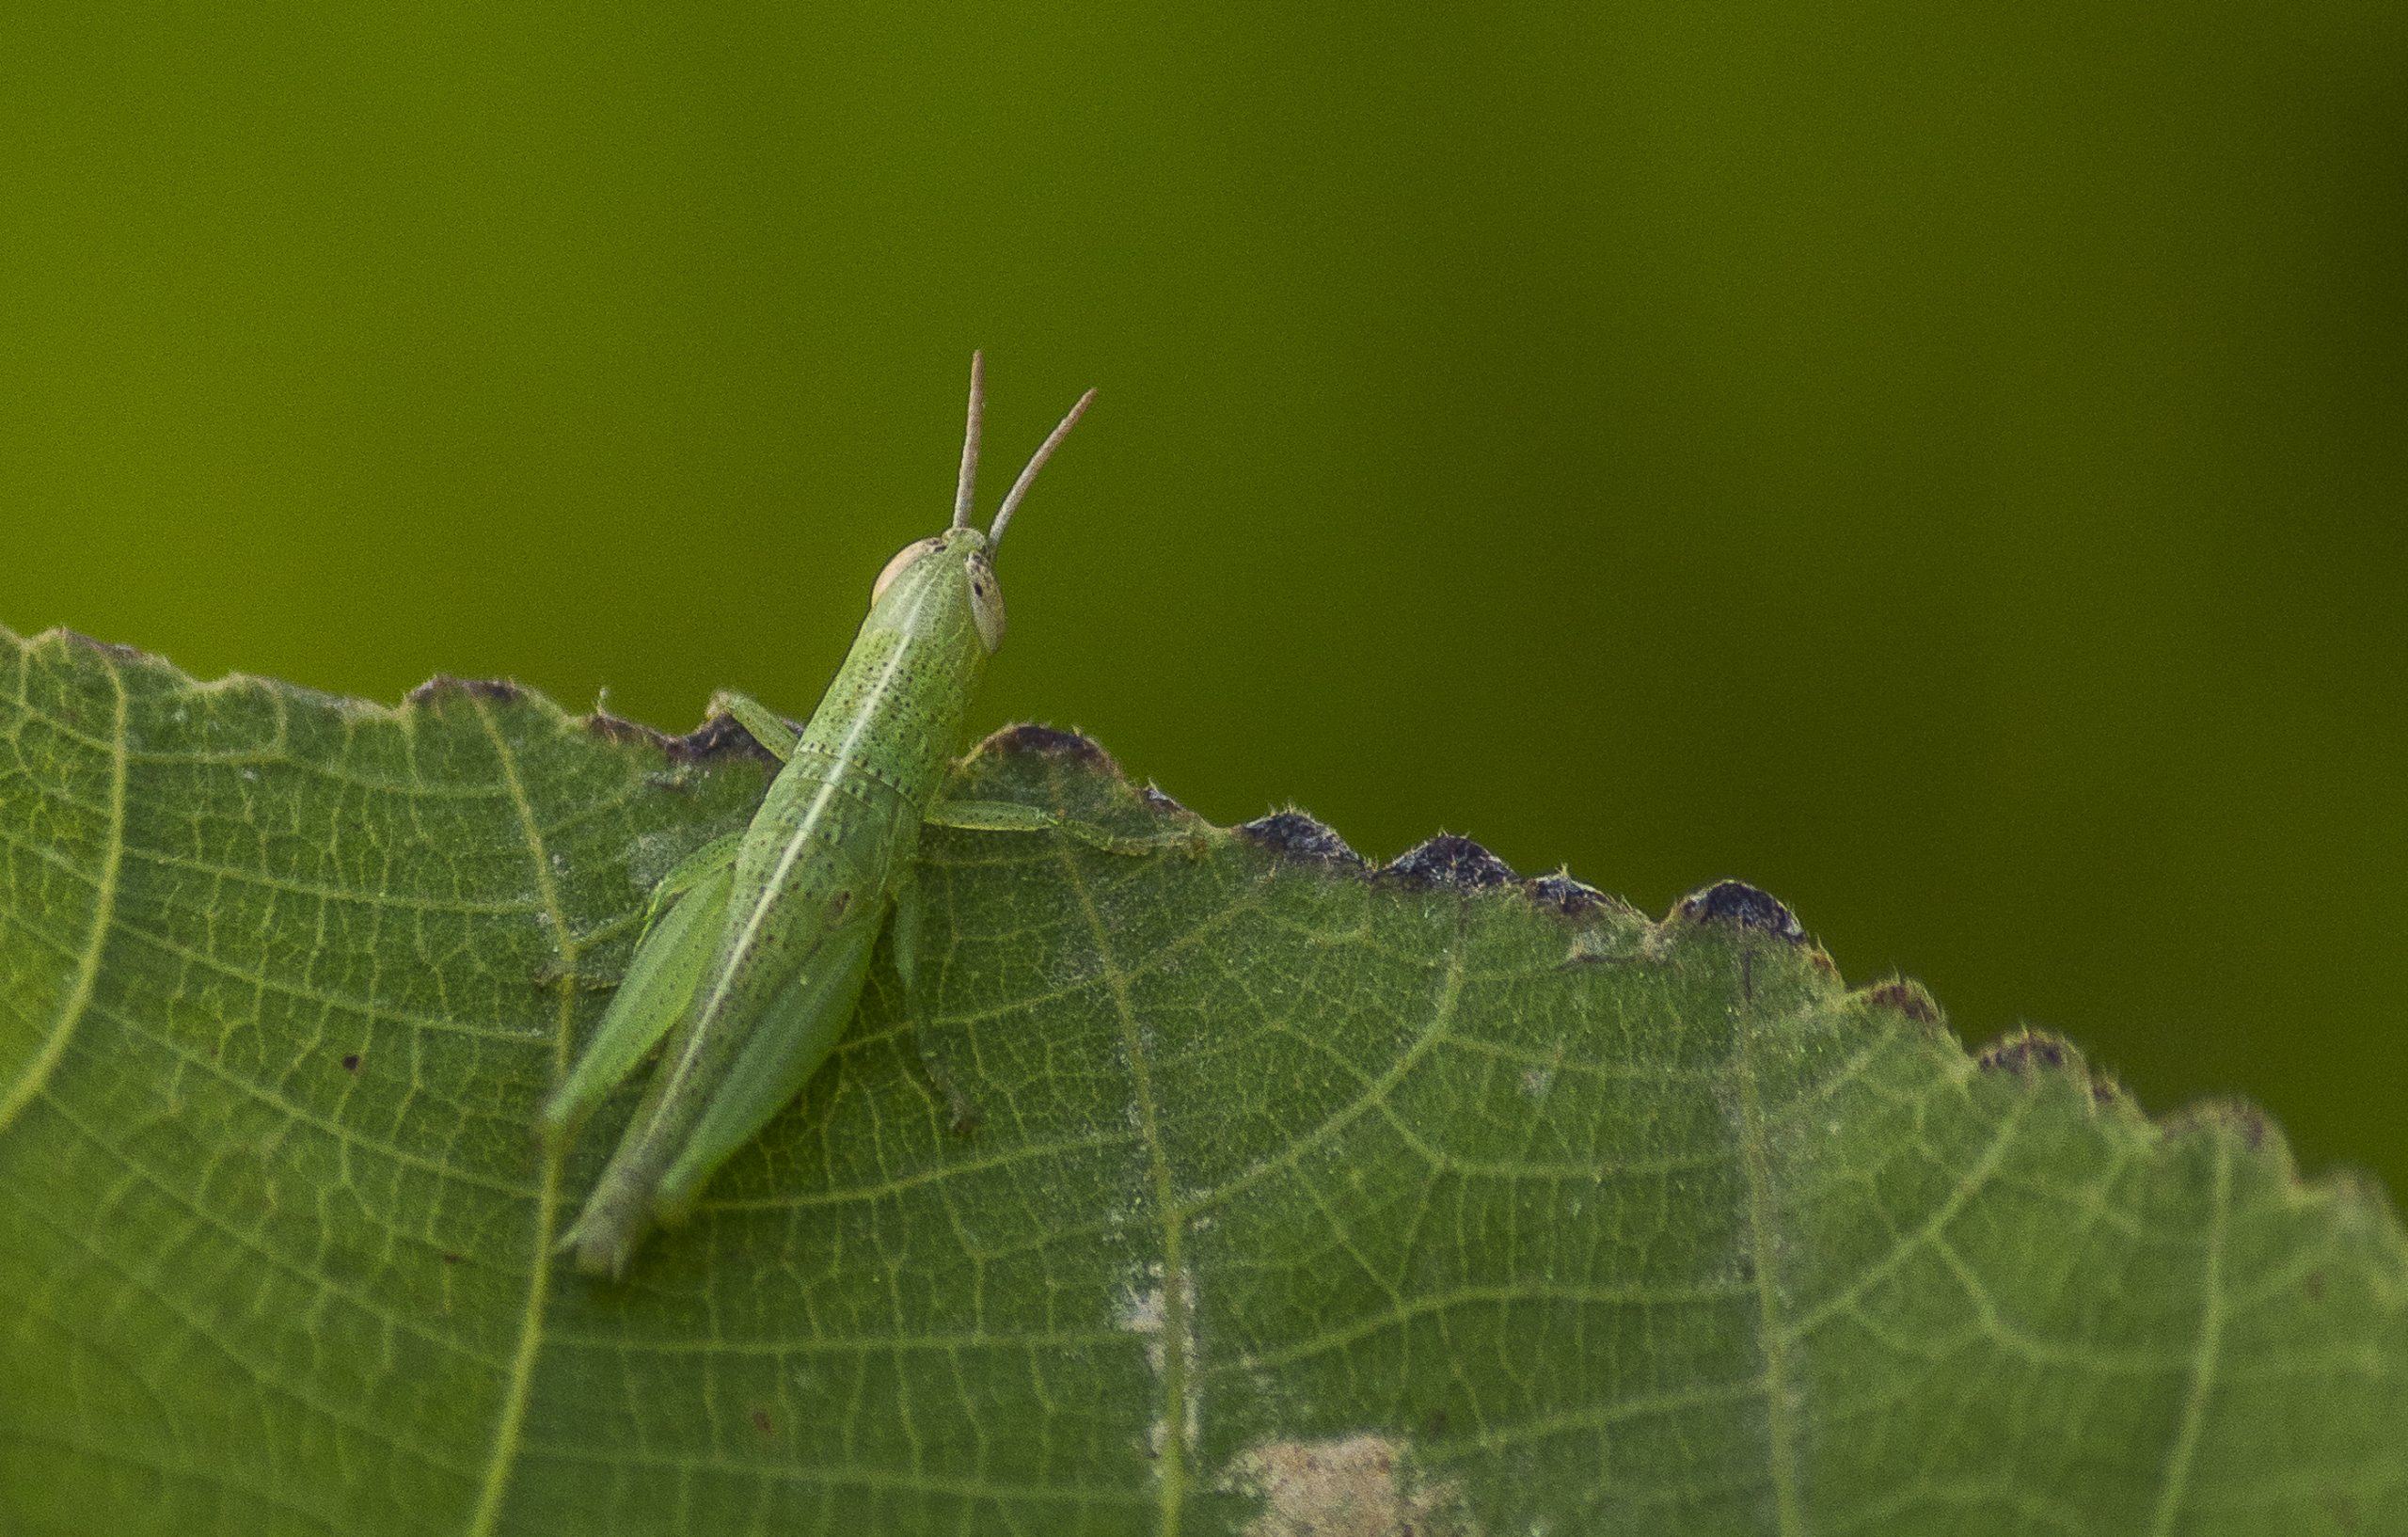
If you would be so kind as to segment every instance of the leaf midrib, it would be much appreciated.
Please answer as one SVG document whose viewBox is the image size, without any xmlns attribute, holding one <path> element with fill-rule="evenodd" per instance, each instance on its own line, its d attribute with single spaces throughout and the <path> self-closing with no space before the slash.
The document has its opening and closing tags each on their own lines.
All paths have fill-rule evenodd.
<svg viewBox="0 0 2408 1537">
<path fill-rule="evenodd" d="M 475 1507 L 467 1529 L 467 1537 L 493 1537 L 518 1458 L 524 1420 L 542 1348 L 564 1159 L 564 1151 L 548 1144 L 543 1149 L 532 1256 L 519 1338 Z M 551 1082 L 565 1078 L 572 1058 L 576 974 L 581 948 L 561 902 L 542 832 L 518 772 L 516 757 L 483 700 L 471 696 L 480 722 L 491 741 L 533 866 L 541 905 L 548 919 L 561 970 Z"/>
</svg>

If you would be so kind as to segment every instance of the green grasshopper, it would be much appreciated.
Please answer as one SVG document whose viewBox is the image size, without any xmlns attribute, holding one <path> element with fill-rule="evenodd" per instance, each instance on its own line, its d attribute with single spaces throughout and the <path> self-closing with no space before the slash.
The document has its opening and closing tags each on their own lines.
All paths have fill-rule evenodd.
<svg viewBox="0 0 2408 1537">
<path fill-rule="evenodd" d="M 982 359 L 974 354 L 966 433 L 952 521 L 944 531 L 904 547 L 876 578 L 868 614 L 832 682 L 799 736 L 757 702 L 729 695 L 724 705 L 784 766 L 747 829 L 705 845 L 666 875 L 654 892 L 643 935 L 593 1039 L 540 1113 L 540 1132 L 556 1150 L 571 1141 L 584 1119 L 665 1038 L 667 1046 L 622 1140 L 562 1245 L 586 1273 L 621 1276 L 650 1228 L 682 1221 L 708 1178 L 785 1105 L 830 1055 L 861 994 L 875 940 L 895 911 L 895 959 L 908 986 L 917 965 L 919 905 L 909 884 L 922 824 L 1015 832 L 1054 827 L 1054 818 L 1017 804 L 936 800 L 986 659 L 1001 643 L 1006 618 L 992 555 L 1037 474 L 1094 400 L 1087 390 L 1035 452 L 984 533 L 971 525 L 984 405 Z"/>
</svg>

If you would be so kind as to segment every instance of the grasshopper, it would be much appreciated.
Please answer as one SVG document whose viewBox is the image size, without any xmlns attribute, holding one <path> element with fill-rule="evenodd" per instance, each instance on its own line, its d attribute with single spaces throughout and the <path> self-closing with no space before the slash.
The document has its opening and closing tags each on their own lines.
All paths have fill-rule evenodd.
<svg viewBox="0 0 2408 1537">
<path fill-rule="evenodd" d="M 562 1245 L 587 1274 L 621 1276 L 650 1228 L 684 1219 L 709 1177 L 782 1109 L 832 1054 L 862 991 L 875 940 L 895 912 L 895 959 L 908 988 L 917 964 L 919 908 L 911 881 L 922 824 L 1028 832 L 1058 825 L 1046 814 L 1014 804 L 937 800 L 978 678 L 1005 634 L 1005 607 L 992 564 L 995 548 L 1036 476 L 1095 398 L 1087 390 L 1031 457 L 984 533 L 971 524 L 984 406 L 983 360 L 974 354 L 966 432 L 951 525 L 895 554 L 874 582 L 869 611 L 833 680 L 799 735 L 760 704 L 722 695 L 726 710 L 784 764 L 747 829 L 705 845 L 668 873 L 654 890 L 642 937 L 593 1038 L 539 1114 L 540 1133 L 556 1151 L 567 1146 L 588 1115 L 665 1039 L 666 1047 L 622 1139 Z"/>
</svg>

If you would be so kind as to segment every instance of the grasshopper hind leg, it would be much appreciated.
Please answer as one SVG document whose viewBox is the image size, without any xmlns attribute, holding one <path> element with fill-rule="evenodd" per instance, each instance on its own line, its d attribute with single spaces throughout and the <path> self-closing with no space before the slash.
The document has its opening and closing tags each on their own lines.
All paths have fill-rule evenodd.
<svg viewBox="0 0 2408 1537">
<path fill-rule="evenodd" d="M 556 1244 L 560 1251 L 574 1251 L 578 1271 L 591 1276 L 623 1276 L 635 1250 L 654 1224 L 651 1180 L 627 1174 L 615 1162 L 610 1171 L 588 1199 L 577 1219 Z"/>
<path fill-rule="evenodd" d="M 879 922 L 859 918 L 830 934 L 818 957 L 779 997 L 705 1109 L 691 1136 L 658 1178 L 653 1206 L 661 1222 L 673 1225 L 684 1219 L 707 1179 L 798 1096 L 806 1082 L 827 1061 L 858 1003 Z"/>
</svg>

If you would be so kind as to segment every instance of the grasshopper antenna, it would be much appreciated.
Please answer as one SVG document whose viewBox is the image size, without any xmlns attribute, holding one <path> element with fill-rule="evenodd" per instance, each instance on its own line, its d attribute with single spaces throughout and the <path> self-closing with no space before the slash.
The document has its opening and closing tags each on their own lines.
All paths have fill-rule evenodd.
<svg viewBox="0 0 2408 1537">
<path fill-rule="evenodd" d="M 1006 527 L 1038 472 L 1089 407 L 1097 392 L 1091 388 L 1081 397 L 1036 452 L 1004 499 L 988 534 L 988 547 L 990 552 L 998 544 Z"/>
<path fill-rule="evenodd" d="M 982 352 L 974 350 L 966 429 L 951 528 L 967 526 L 974 499 L 981 441 L 984 402 Z"/>
</svg>

